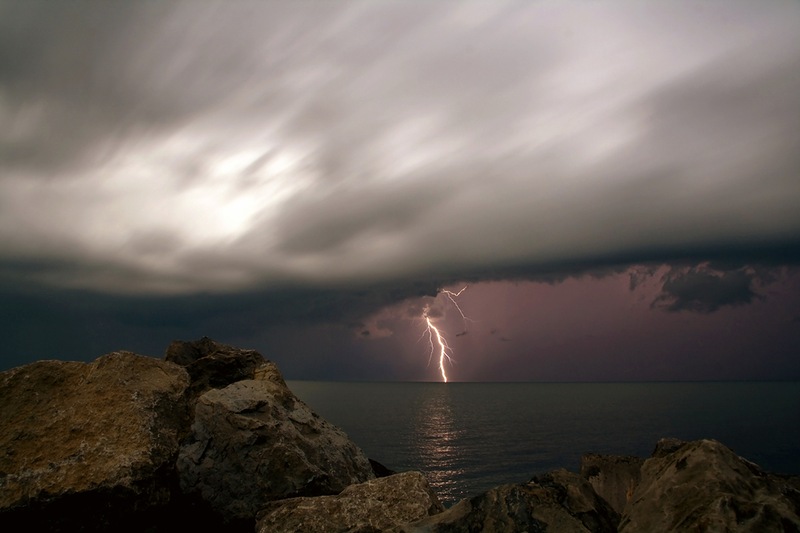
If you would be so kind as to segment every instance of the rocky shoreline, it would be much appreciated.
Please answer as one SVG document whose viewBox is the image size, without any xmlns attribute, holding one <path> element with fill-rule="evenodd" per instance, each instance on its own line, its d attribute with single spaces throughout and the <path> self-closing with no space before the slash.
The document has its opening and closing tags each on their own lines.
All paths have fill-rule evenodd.
<svg viewBox="0 0 800 533">
<path fill-rule="evenodd" d="M 277 367 L 255 351 L 226 346 L 205 337 L 195 342 L 172 342 L 162 360 L 126 352 L 114 352 L 89 363 L 41 361 L 0 373 L 0 530 L 69 531 L 161 531 L 192 530 L 279 532 L 457 532 L 590 531 L 594 532 L 719 531 L 800 531 L 800 478 L 767 473 L 714 440 L 685 442 L 669 439 L 660 440 L 650 458 L 584 455 L 579 473 L 558 470 L 518 484 L 503 485 L 444 509 L 421 472 L 394 473 L 368 457 L 340 430 L 317 415 L 288 389 Z"/>
</svg>

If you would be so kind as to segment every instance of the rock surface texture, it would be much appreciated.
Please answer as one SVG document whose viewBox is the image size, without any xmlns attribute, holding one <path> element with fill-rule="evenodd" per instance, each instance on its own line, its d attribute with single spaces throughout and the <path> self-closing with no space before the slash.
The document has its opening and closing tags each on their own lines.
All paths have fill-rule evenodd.
<svg viewBox="0 0 800 533">
<path fill-rule="evenodd" d="M 258 510 L 267 502 L 288 497 L 336 494 L 349 485 L 374 478 L 371 465 L 359 448 L 339 429 L 319 417 L 291 393 L 278 375 L 270 370 L 263 373 L 256 372 L 257 379 L 239 381 L 221 389 L 211 390 L 198 397 L 190 438 L 181 448 L 177 464 L 183 493 L 198 496 L 227 521 L 252 520 Z"/>
<path fill-rule="evenodd" d="M 260 533 L 300 533 L 349 532 L 399 532 L 402 526 L 445 510 L 420 472 L 405 472 L 349 486 L 338 495 L 309 498 L 293 498 L 274 502 L 265 507 L 260 514 L 256 531 Z"/>
<path fill-rule="evenodd" d="M 625 507 L 632 497 L 634 491 L 640 480 L 640 472 L 644 459 L 632 456 L 624 456 L 588 454 L 581 457 L 580 475 L 589 481 L 596 493 L 607 501 L 617 513 L 622 513 Z"/>
<path fill-rule="evenodd" d="M 255 378 L 256 371 L 267 366 L 273 367 L 276 375 L 281 376 L 274 364 L 267 362 L 261 354 L 254 350 L 241 349 L 219 343 L 206 337 L 196 341 L 173 341 L 166 350 L 164 359 L 184 367 L 188 373 L 191 381 L 189 392 L 191 396 L 197 396 L 208 390 L 215 388 L 221 388 L 238 381 Z"/>
<path fill-rule="evenodd" d="M 41 531 L 170 531 L 179 528 L 209 527 L 227 531 L 254 530 L 256 510 L 275 498 L 337 493 L 349 485 L 375 478 L 370 462 L 343 432 L 320 418 L 290 392 L 275 365 L 253 350 L 241 350 L 205 338 L 192 342 L 173 342 L 162 360 L 119 351 L 89 363 L 43 361 L 0 373 L 0 506 L 0 531 L 11 531 L 9 524 L 24 522 L 28 528 Z"/>
<path fill-rule="evenodd" d="M 188 428 L 188 409 L 184 394 L 189 382 L 186 371 L 174 364 L 126 352 L 115 352 L 102 357 L 90 364 L 74 362 L 43 361 L 0 373 L 0 485 L 0 529 L 8 531 L 2 524 L 22 521 L 29 530 L 78 529 L 93 530 L 132 527 L 168 504 L 175 484 L 174 465 L 182 435 Z"/>
<path fill-rule="evenodd" d="M 513 484 L 500 486 L 468 500 L 463 500 L 444 512 L 407 526 L 404 530 L 409 533 L 425 533 L 432 532 L 464 533 L 481 532 L 489 533 L 558 532 L 616 532 L 619 516 L 610 505 L 596 494 L 589 483 L 578 475 L 563 469 L 535 478 L 527 484 Z"/>
<path fill-rule="evenodd" d="M 755 465 L 739 457 L 724 445 L 712 440 L 699 440 L 667 448 L 659 446 L 653 456 L 645 462 L 641 471 L 641 480 L 623 514 L 619 530 L 626 533 L 637 532 L 699 531 L 742 532 L 800 531 L 800 493 L 797 486 L 797 480 L 768 474 L 762 471 Z"/>
</svg>

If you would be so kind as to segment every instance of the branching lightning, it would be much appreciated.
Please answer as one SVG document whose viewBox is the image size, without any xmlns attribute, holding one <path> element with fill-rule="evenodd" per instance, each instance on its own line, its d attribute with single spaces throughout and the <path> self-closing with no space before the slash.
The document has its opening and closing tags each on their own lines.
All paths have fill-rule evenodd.
<svg viewBox="0 0 800 533">
<path fill-rule="evenodd" d="M 434 353 L 438 350 L 439 369 L 444 383 L 448 382 L 445 366 L 445 362 L 452 363 L 451 355 L 452 351 L 441 331 L 434 323 L 430 315 L 430 304 L 423 309 L 423 317 L 426 323 L 426 330 L 430 345 L 430 350 L 429 360 L 433 358 Z M 466 334 L 466 326 L 467 318 L 455 299 L 462 294 L 467 287 L 466 286 L 457 292 L 453 292 L 445 289 L 440 291 L 439 294 L 444 294 L 458 311 L 464 322 L 464 331 L 458 335 Z"/>
<path fill-rule="evenodd" d="M 446 341 L 439 330 L 432 322 L 429 316 L 425 315 L 424 317 L 426 321 L 431 348 L 431 357 L 435 351 L 436 345 L 439 345 L 439 367 L 444 383 L 448 381 L 444 365 L 445 361 L 452 362 L 452 360 L 449 354 L 450 349 Z M 434 335 L 437 341 L 434 344 Z"/>
</svg>

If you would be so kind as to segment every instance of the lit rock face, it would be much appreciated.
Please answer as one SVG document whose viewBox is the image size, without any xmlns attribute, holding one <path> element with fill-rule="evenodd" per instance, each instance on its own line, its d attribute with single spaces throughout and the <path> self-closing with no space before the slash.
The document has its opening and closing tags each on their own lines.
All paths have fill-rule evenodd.
<svg viewBox="0 0 800 533">
<path fill-rule="evenodd" d="M 349 485 L 374 478 L 372 467 L 363 452 L 339 429 L 322 419 L 288 389 L 274 366 L 270 362 L 254 372 L 255 379 L 238 381 L 224 388 L 208 390 L 198 398 L 190 437 L 181 449 L 177 464 L 181 487 L 184 493 L 202 500 L 227 522 L 252 521 L 258 510 L 267 502 L 288 497 L 336 494 Z"/>
<path fill-rule="evenodd" d="M 127 352 L 115 352 L 99 358 L 92 363 L 42 361 L 0 373 L 0 522 L 23 521 L 30 530 L 49 530 L 134 528 L 137 523 L 144 523 L 170 503 L 175 483 L 174 464 L 180 441 L 189 424 L 188 406 L 184 394 L 190 381 L 184 369 L 174 364 Z"/>
<path fill-rule="evenodd" d="M 232 348 L 206 338 L 192 342 L 173 342 L 164 361 L 127 352 L 115 352 L 90 363 L 43 361 L 0 373 L 0 519 L 0 532 L 22 522 L 31 530 L 86 531 L 165 531 L 204 528 L 253 531 L 256 511 L 271 500 L 293 496 L 337 493 L 347 486 L 374 478 L 370 462 L 343 432 L 318 417 L 289 391 L 276 366 L 254 351 Z"/>
<path fill-rule="evenodd" d="M 410 533 L 468 533 L 480 531 L 486 533 L 514 533 L 551 531 L 564 533 L 579 532 L 616 532 L 619 516 L 605 501 L 596 494 L 589 483 L 578 475 L 564 470 L 559 470 L 535 478 L 527 484 L 512 484 L 499 486 L 471 499 L 463 500 L 444 512 L 404 527 L 404 531 Z"/>
<path fill-rule="evenodd" d="M 800 531 L 800 495 L 797 478 L 783 477 L 765 473 L 755 465 L 739 457 L 724 445 L 712 440 L 700 440 L 681 444 L 673 442 L 670 446 L 659 444 L 653 457 L 646 461 L 641 470 L 641 479 L 623 513 L 619 531 L 624 532 L 713 531 L 748 532 L 781 531 Z"/>
<path fill-rule="evenodd" d="M 350 486 L 337 495 L 308 498 L 302 497 L 273 502 L 262 510 L 256 529 L 257 533 L 286 533 L 290 532 L 323 533 L 334 531 L 383 532 L 398 532 L 403 525 L 443 511 L 443 507 L 420 472 L 406 472 Z"/>
</svg>

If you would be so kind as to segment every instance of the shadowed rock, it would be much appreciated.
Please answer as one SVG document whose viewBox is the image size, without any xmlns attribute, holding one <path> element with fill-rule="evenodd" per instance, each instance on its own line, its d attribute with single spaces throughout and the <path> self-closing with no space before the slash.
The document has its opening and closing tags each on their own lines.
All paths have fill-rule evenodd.
<svg viewBox="0 0 800 533">
<path fill-rule="evenodd" d="M 468 500 L 463 500 L 444 512 L 407 526 L 404 530 L 409 533 L 426 533 L 431 532 L 466 533 L 476 532 L 495 533 L 512 533 L 556 531 L 561 532 L 616 532 L 619 516 L 610 505 L 596 494 L 589 483 L 578 475 L 564 470 L 559 470 L 548 474 L 534 478 L 530 483 L 502 485 Z"/>
<path fill-rule="evenodd" d="M 644 459 L 632 456 L 624 456 L 589 454 L 582 455 L 580 470 L 581 476 L 591 484 L 597 494 L 606 500 L 616 512 L 621 513 L 632 496 L 634 491 L 640 480 L 640 472 Z"/>
<path fill-rule="evenodd" d="M 322 419 L 288 389 L 273 366 L 255 372 L 257 379 L 239 381 L 221 389 L 210 390 L 198 398 L 190 437 L 181 449 L 177 464 L 181 487 L 184 492 L 202 500 L 227 522 L 252 522 L 258 509 L 269 501 L 290 497 L 335 494 L 351 484 L 363 482 L 374 477 L 369 461 L 359 448 L 339 429 Z"/>
<path fill-rule="evenodd" d="M 195 397 L 210 389 L 221 388 L 241 380 L 254 379 L 256 371 L 265 365 L 275 365 L 267 362 L 261 354 L 254 350 L 242 349 L 219 343 L 207 337 L 194 341 L 173 341 L 166 350 L 164 359 L 185 367 L 190 377 L 190 395 Z M 280 376 L 276 369 L 275 373 Z"/>
<path fill-rule="evenodd" d="M 369 461 L 374 475 L 378 478 L 385 477 L 397 474 L 397 472 L 387 467 L 381 463 L 377 461 L 370 458 Z"/>
<path fill-rule="evenodd" d="M 680 448 L 688 442 L 686 441 L 675 438 L 661 438 L 657 443 L 651 455 L 654 458 L 662 458 L 672 453 Z"/>
<path fill-rule="evenodd" d="M 188 430 L 189 416 L 184 394 L 189 382 L 185 369 L 174 364 L 126 352 L 115 352 L 99 358 L 91 364 L 74 362 L 42 361 L 0 373 L 0 523 L 21 522 L 29 530 L 131 530 L 149 521 L 171 501 L 176 484 L 174 465 L 182 435 Z"/>
<path fill-rule="evenodd" d="M 800 531 L 800 493 L 792 479 L 768 474 L 762 471 L 755 465 L 739 457 L 728 448 L 713 440 L 698 440 L 675 446 L 658 446 L 654 457 L 647 460 L 641 469 L 641 480 L 623 514 L 620 528 L 620 532 L 717 531 L 748 532 L 781 531 Z"/>
<path fill-rule="evenodd" d="M 443 507 L 420 472 L 405 472 L 347 487 L 339 495 L 310 498 L 293 498 L 274 502 L 266 506 L 260 514 L 256 531 L 260 533 L 286 533 L 290 532 L 319 533 L 336 531 L 381 532 L 398 532 L 403 525 L 443 511 Z"/>
</svg>

